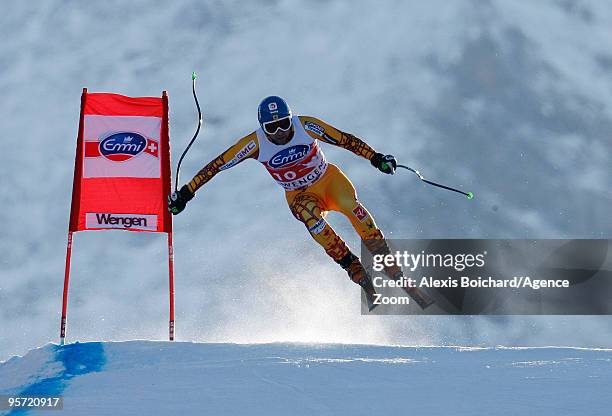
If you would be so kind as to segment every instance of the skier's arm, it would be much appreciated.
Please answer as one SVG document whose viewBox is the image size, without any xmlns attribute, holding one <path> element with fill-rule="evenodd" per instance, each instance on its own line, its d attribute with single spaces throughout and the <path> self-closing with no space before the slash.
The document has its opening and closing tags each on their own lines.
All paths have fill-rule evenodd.
<svg viewBox="0 0 612 416">
<path fill-rule="evenodd" d="M 177 191 L 168 196 L 168 209 L 173 215 L 177 215 L 185 209 L 186 205 L 194 196 L 196 191 L 221 171 L 236 165 L 249 158 L 257 157 L 259 150 L 255 132 L 254 132 L 239 140 L 239 141 L 206 165 L 196 174 L 190 182 L 184 185 Z"/>
<path fill-rule="evenodd" d="M 363 157 L 369 160 L 376 154 L 376 151 L 366 143 L 357 137 L 349 133 L 344 132 L 314 117 L 303 116 L 299 116 L 300 121 L 309 135 L 314 138 L 330 144 L 344 148 L 359 156 Z"/>
<path fill-rule="evenodd" d="M 249 158 L 256 158 L 259 150 L 255 131 L 240 140 L 217 157 L 211 161 L 200 170 L 187 185 L 189 191 L 193 194 L 201 187 L 215 176 L 219 172 L 234 166 Z"/>
<path fill-rule="evenodd" d="M 314 117 L 303 116 L 299 116 L 300 121 L 309 135 L 314 138 L 336 146 L 344 148 L 359 156 L 361 156 L 369 160 L 371 164 L 384 173 L 390 174 L 394 174 L 397 164 L 395 158 L 391 155 L 386 155 L 377 152 L 365 142 L 353 135 L 342 131 Z"/>
</svg>

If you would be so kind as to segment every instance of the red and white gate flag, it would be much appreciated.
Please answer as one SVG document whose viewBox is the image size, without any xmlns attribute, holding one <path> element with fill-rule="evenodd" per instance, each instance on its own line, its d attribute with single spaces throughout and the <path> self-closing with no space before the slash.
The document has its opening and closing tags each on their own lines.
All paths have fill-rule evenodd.
<svg viewBox="0 0 612 416">
<path fill-rule="evenodd" d="M 160 232 L 172 232 L 172 221 L 165 202 L 171 188 L 168 119 L 168 100 L 165 91 L 162 97 L 144 97 L 136 98 L 107 93 L 89 93 L 84 88 L 81 103 L 81 113 L 75 165 L 71 213 L 69 231 L 117 229 L 131 231 Z"/>
</svg>

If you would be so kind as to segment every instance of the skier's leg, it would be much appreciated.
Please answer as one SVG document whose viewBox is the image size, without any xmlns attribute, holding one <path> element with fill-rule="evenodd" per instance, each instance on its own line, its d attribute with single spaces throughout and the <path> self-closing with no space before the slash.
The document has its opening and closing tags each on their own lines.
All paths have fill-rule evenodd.
<svg viewBox="0 0 612 416">
<path fill-rule="evenodd" d="M 358 201 L 355 188 L 352 183 L 341 170 L 334 165 L 330 165 L 334 178 L 328 183 L 326 195 L 326 202 L 331 210 L 340 212 L 348 218 L 356 231 L 360 236 L 365 246 L 372 255 L 384 254 L 389 254 L 390 250 L 382 232 L 377 226 L 374 219 L 367 209 Z M 402 271 L 397 265 L 385 266 L 385 273 L 391 278 L 396 279 L 401 277 Z"/>
<path fill-rule="evenodd" d="M 314 187 L 313 192 L 303 192 L 293 191 L 285 193 L 290 208 L 295 218 L 305 224 L 310 234 L 324 249 L 331 258 L 347 271 L 351 280 L 363 287 L 366 292 L 370 295 L 374 294 L 374 289 L 368 276 L 358 257 L 351 252 L 346 244 L 325 219 L 326 209 L 327 208 L 321 197 L 314 193 L 319 189 Z"/>
<path fill-rule="evenodd" d="M 372 255 L 383 255 L 390 254 L 390 249 L 384 237 L 382 232 L 377 226 L 372 216 L 362 204 L 358 201 L 355 189 L 350 180 L 335 165 L 330 165 L 333 171 L 329 172 L 335 176 L 328 182 L 325 194 L 325 201 L 329 209 L 341 212 L 348 217 L 356 231 L 359 233 L 365 246 Z M 433 303 L 432 299 L 422 291 L 416 288 L 404 288 L 407 293 L 424 309 Z M 385 263 L 383 271 L 390 279 L 399 280 L 403 278 L 403 271 L 396 263 L 388 267 Z"/>
<path fill-rule="evenodd" d="M 322 246 L 328 255 L 338 262 L 351 251 L 346 244 L 337 234 L 324 218 L 326 213 L 325 207 L 323 201 L 316 194 L 307 192 L 299 192 L 297 193 L 289 192 L 286 194 L 291 211 L 296 219 L 304 223 L 312 237 Z"/>
</svg>

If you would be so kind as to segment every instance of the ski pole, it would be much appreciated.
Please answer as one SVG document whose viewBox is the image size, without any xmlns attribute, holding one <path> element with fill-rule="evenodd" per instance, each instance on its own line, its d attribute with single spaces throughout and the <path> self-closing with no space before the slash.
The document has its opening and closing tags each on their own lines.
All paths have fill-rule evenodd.
<svg viewBox="0 0 612 416">
<path fill-rule="evenodd" d="M 445 189 L 465 195 L 470 200 L 474 198 L 473 192 L 466 192 L 444 185 L 425 179 L 419 171 L 404 165 L 398 164 L 397 167 L 403 168 L 408 170 L 416 174 L 419 178 L 419 179 L 428 184 Z"/>
<path fill-rule="evenodd" d="M 175 191 L 177 191 L 179 182 L 180 167 L 183 159 L 196 139 L 198 135 L 203 122 L 202 115 L 196 92 L 195 86 L 196 82 L 197 76 L 196 72 L 192 72 L 192 87 L 193 95 L 198 112 L 198 123 L 197 128 L 193 137 L 183 152 L 179 160 L 177 167 L 175 179 Z"/>
</svg>

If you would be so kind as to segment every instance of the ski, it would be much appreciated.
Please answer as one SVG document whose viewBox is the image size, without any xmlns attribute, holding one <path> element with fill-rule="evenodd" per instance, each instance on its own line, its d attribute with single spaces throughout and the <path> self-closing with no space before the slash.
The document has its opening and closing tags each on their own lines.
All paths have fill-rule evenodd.
<svg viewBox="0 0 612 416">
<path fill-rule="evenodd" d="M 432 298 L 423 291 L 419 289 L 414 287 L 410 288 L 405 287 L 404 289 L 409 296 L 424 310 L 436 302 Z"/>
<path fill-rule="evenodd" d="M 365 296 L 368 309 L 369 313 L 379 305 L 375 302 L 375 298 L 376 292 L 374 287 L 372 281 L 368 275 L 366 274 L 359 283 Z"/>
<path fill-rule="evenodd" d="M 363 288 L 363 292 L 365 296 L 366 302 L 368 309 L 369 312 L 373 311 L 378 305 L 375 301 L 375 292 L 373 293 L 369 293 L 364 289 Z"/>
</svg>

